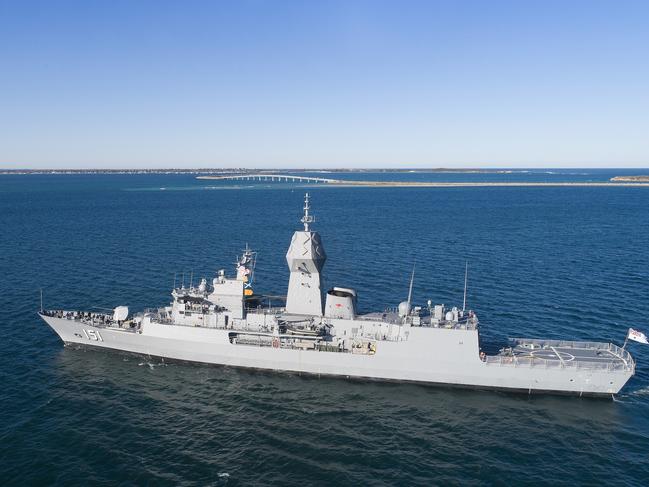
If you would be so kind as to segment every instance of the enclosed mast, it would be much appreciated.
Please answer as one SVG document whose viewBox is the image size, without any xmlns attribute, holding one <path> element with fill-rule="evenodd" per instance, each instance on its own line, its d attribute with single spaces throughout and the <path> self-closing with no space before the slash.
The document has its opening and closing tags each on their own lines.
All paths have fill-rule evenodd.
<svg viewBox="0 0 649 487">
<path fill-rule="evenodd" d="M 304 226 L 303 231 L 296 231 L 293 235 L 286 257 L 290 273 L 286 304 L 286 313 L 319 316 L 323 315 L 323 291 L 321 271 L 326 260 L 326 256 L 320 236 L 317 232 L 311 231 L 310 224 L 314 222 L 314 218 L 310 214 L 309 193 L 305 195 L 304 214 L 301 220 Z"/>
</svg>

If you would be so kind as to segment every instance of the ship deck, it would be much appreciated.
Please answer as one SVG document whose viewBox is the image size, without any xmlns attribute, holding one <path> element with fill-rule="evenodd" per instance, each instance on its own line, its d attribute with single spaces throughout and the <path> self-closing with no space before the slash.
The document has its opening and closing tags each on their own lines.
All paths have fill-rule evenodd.
<svg viewBox="0 0 649 487">
<path fill-rule="evenodd" d="M 634 370 L 635 364 L 629 352 L 611 343 L 524 339 L 510 339 L 510 346 L 501 350 L 497 355 L 487 356 L 487 363 L 498 363 L 502 365 L 560 367 L 570 367 L 590 369 L 623 370 Z"/>
</svg>

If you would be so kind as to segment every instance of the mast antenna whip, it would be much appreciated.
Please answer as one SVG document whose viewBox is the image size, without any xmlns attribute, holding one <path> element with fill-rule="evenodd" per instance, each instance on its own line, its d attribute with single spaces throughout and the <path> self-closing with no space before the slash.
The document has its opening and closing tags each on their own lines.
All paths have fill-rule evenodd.
<svg viewBox="0 0 649 487">
<path fill-rule="evenodd" d="M 467 289 L 468 275 L 468 261 L 466 261 L 465 264 L 465 274 L 464 285 L 463 306 L 462 311 L 464 312 L 466 308 Z"/>
<path fill-rule="evenodd" d="M 306 193 L 305 196 L 304 211 L 304 215 L 300 221 L 303 223 L 305 232 L 309 232 L 309 224 L 314 222 L 315 220 L 313 216 L 309 214 L 310 207 L 309 200 L 309 193 Z"/>
<path fill-rule="evenodd" d="M 414 280 L 415 272 L 415 265 L 413 262 L 413 267 L 409 286 L 408 299 L 407 298 L 408 312 L 409 312 L 411 304 L 412 293 Z"/>
</svg>

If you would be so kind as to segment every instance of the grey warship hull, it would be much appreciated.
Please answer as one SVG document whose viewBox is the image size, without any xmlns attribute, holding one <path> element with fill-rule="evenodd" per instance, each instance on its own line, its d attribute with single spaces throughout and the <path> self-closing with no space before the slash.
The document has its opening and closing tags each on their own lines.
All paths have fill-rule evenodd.
<svg viewBox="0 0 649 487">
<path fill-rule="evenodd" d="M 420 328 L 408 341 L 381 343 L 374 354 L 330 352 L 281 347 L 232 344 L 229 331 L 197 327 L 184 330 L 182 340 L 165 325 L 148 324 L 141 333 L 95 327 L 78 321 L 41 315 L 66 344 L 109 349 L 172 360 L 325 376 L 416 383 L 521 392 L 529 394 L 550 393 L 608 397 L 619 392 L 633 374 L 635 365 L 629 353 L 613 344 L 586 342 L 566 342 L 519 339 L 513 349 L 515 353 L 494 355 L 482 360 L 477 356 L 478 336 L 476 330 L 466 330 L 459 335 L 453 330 Z"/>
<path fill-rule="evenodd" d="M 236 264 L 236 275 L 228 278 L 222 269 L 210 285 L 204 277 L 198 286 L 173 287 L 171 305 L 131 315 L 125 306 L 117 306 L 112 314 L 58 310 L 41 311 L 40 316 L 67 344 L 96 347 L 174 360 L 318 375 L 516 391 L 608 396 L 618 393 L 635 372 L 635 362 L 627 350 L 611 343 L 523 339 L 514 339 L 498 353 L 489 355 L 481 349 L 478 317 L 473 311 L 444 305 L 411 306 L 414 271 L 411 278 L 408 299 L 382 312 L 359 314 L 356 309 L 357 293 L 352 288 L 334 287 L 324 292 L 321 274 L 326 258 L 320 235 L 309 228 L 313 222 L 307 194 L 302 220 L 305 229 L 294 232 L 286 257 L 290 273 L 285 306 L 272 306 L 252 289 L 257 254 L 247 247 Z"/>
</svg>

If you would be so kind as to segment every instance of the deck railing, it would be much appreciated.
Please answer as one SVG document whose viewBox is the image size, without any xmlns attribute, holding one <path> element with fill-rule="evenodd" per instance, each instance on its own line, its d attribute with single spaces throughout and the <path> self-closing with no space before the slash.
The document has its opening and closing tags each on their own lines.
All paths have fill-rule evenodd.
<svg viewBox="0 0 649 487">
<path fill-rule="evenodd" d="M 515 354 L 507 355 L 500 354 L 485 357 L 485 363 L 504 366 L 521 367 L 539 367 L 553 369 L 569 368 L 591 370 L 624 371 L 635 372 L 635 363 L 629 352 L 612 343 L 576 341 L 530 339 L 513 338 L 509 340 L 512 347 L 521 344 L 534 344 L 534 350 L 557 348 L 591 349 L 608 351 L 617 358 L 604 363 L 585 360 L 581 360 L 577 357 L 573 360 L 568 361 L 531 356 L 519 356 Z"/>
<path fill-rule="evenodd" d="M 284 312 L 286 308 L 280 307 L 270 307 L 272 308 L 264 307 L 258 307 L 252 308 L 245 308 L 246 314 L 259 314 L 278 315 Z"/>
<path fill-rule="evenodd" d="M 374 355 L 376 348 L 376 342 L 371 349 L 364 344 L 361 346 L 354 346 L 350 348 L 345 348 L 325 342 L 317 341 L 312 342 L 296 339 L 290 336 L 284 335 L 280 337 L 265 335 L 256 335 L 232 333 L 230 339 L 231 343 L 238 345 L 242 345 L 305 351 L 328 352 L 344 353 L 366 355 Z M 282 338 L 289 338 L 287 340 Z"/>
</svg>

